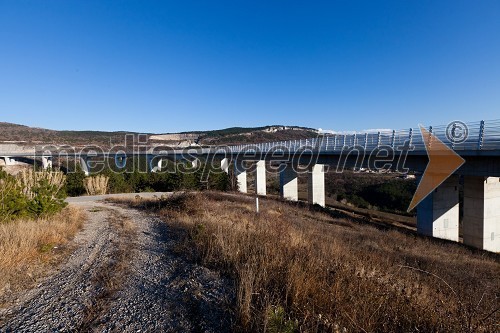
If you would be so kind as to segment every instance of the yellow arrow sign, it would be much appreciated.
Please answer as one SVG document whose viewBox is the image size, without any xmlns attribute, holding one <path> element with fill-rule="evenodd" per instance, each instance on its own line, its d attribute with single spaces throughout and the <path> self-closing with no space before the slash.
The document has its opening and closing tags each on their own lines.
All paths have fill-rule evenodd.
<svg viewBox="0 0 500 333">
<path fill-rule="evenodd" d="M 447 146 L 434 135 L 420 125 L 420 129 L 427 153 L 429 162 L 426 168 L 408 209 L 408 212 L 413 209 L 461 166 L 465 163 L 464 159 Z"/>
</svg>

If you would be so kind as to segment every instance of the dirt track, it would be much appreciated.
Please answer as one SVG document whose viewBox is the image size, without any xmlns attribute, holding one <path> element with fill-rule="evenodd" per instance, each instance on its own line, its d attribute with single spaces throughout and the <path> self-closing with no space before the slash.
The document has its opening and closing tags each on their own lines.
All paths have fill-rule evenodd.
<svg viewBox="0 0 500 333">
<path fill-rule="evenodd" d="M 168 331 L 222 332 L 231 330 L 229 309 L 231 290 L 231 284 L 216 273 L 190 262 L 174 251 L 181 235 L 159 219 L 144 214 L 135 210 L 119 207 L 99 201 L 103 197 L 84 197 L 70 200 L 71 204 L 77 205 L 87 210 L 89 218 L 83 229 L 75 238 L 76 249 L 56 273 L 46 278 L 35 288 L 26 292 L 7 309 L 0 310 L 0 332 L 92 331 L 97 332 L 149 332 Z"/>
</svg>

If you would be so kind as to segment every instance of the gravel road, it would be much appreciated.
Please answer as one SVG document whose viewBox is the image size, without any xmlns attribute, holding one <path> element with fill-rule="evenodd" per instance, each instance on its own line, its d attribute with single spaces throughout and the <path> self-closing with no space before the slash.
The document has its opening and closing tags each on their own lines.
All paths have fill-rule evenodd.
<svg viewBox="0 0 500 333">
<path fill-rule="evenodd" d="M 174 250 L 182 234 L 157 218 L 132 209 L 120 207 L 101 201 L 102 197 L 83 197 L 68 200 L 71 204 L 79 206 L 86 210 L 89 217 L 82 231 L 77 234 L 74 240 L 76 248 L 69 258 L 51 275 L 46 278 L 35 288 L 24 293 L 10 307 L 0 310 L 0 332 L 207 332 L 231 332 L 231 317 L 230 309 L 234 293 L 231 282 L 204 267 L 194 264 Z"/>
</svg>

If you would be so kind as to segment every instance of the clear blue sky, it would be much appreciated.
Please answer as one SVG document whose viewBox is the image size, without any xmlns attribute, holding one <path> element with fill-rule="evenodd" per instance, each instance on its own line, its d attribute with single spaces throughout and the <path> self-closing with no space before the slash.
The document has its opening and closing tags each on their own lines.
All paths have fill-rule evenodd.
<svg viewBox="0 0 500 333">
<path fill-rule="evenodd" d="M 180 1 L 0 0 L 0 120 L 55 129 L 131 130 L 145 132 L 169 132 L 273 124 L 286 124 L 338 130 L 359 130 L 371 128 L 406 128 L 420 124 L 443 124 L 456 119 L 467 121 L 500 118 L 500 1 L 402 1 L 270 1 Z"/>
</svg>

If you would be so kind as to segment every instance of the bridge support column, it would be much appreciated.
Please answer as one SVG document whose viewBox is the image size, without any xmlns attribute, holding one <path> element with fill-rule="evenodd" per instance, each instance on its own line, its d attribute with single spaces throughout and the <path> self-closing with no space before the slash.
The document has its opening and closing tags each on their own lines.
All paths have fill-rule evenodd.
<svg viewBox="0 0 500 333">
<path fill-rule="evenodd" d="M 243 193 L 247 193 L 247 172 L 244 163 L 244 161 L 235 161 L 234 164 L 234 171 L 238 187 L 239 192 Z"/>
<path fill-rule="evenodd" d="M 325 172 L 325 168 L 323 164 L 314 164 L 308 171 L 308 202 L 311 204 L 317 204 L 325 208 L 325 178 L 324 176 Z"/>
<path fill-rule="evenodd" d="M 266 174 L 265 161 L 261 160 L 256 163 L 256 173 L 255 177 L 256 185 L 255 183 L 256 190 L 256 194 L 261 195 L 266 195 Z"/>
<path fill-rule="evenodd" d="M 463 240 L 465 244 L 489 251 L 500 252 L 500 178 L 496 177 L 471 177 L 465 176 L 464 181 Z"/>
<path fill-rule="evenodd" d="M 14 158 L 9 157 L 5 156 L 6 157 L 1 157 L 3 158 L 5 162 L 5 166 L 17 165 L 16 164 L 16 162 Z"/>
<path fill-rule="evenodd" d="M 221 169 L 227 174 L 229 174 L 229 159 L 227 158 L 223 158 L 221 161 Z"/>
<path fill-rule="evenodd" d="M 52 157 L 42 157 L 42 165 L 43 169 L 51 169 L 52 167 Z"/>
<path fill-rule="evenodd" d="M 452 175 L 446 180 L 435 190 L 426 197 L 417 207 L 417 232 L 420 234 L 438 238 L 450 240 L 459 242 L 459 193 L 458 189 L 459 183 L 459 179 L 457 175 Z"/>
<path fill-rule="evenodd" d="M 157 162 L 155 166 L 154 164 L 155 160 L 153 155 L 147 155 L 148 171 L 153 173 L 158 172 L 160 172 L 162 167 L 162 159 L 160 158 L 157 159 Z"/>
<path fill-rule="evenodd" d="M 298 181 L 297 174 L 293 167 L 292 163 L 287 163 L 281 166 L 284 167 L 280 173 L 280 194 L 281 198 L 288 200 L 294 201 L 298 201 Z"/>
<path fill-rule="evenodd" d="M 89 176 L 90 175 L 89 168 L 88 159 L 83 157 L 80 157 L 80 164 L 81 168 L 85 175 L 85 176 Z"/>
</svg>

